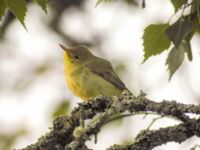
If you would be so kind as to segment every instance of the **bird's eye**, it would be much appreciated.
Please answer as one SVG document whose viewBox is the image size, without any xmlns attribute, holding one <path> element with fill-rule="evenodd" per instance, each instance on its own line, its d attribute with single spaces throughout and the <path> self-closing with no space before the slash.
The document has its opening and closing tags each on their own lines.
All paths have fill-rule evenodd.
<svg viewBox="0 0 200 150">
<path fill-rule="evenodd" d="M 79 59 L 79 57 L 78 56 L 74 56 L 75 59 Z"/>
</svg>

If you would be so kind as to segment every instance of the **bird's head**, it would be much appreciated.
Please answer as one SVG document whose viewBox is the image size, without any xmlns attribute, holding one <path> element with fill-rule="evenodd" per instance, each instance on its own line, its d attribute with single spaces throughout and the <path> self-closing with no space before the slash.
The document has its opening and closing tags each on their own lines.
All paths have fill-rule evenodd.
<svg viewBox="0 0 200 150">
<path fill-rule="evenodd" d="M 65 52 L 65 56 L 67 63 L 69 63 L 73 65 L 78 65 L 82 64 L 87 61 L 93 58 L 94 56 L 88 49 L 86 46 L 80 45 L 75 47 L 69 48 L 64 47 L 63 45 L 59 44 L 59 45 Z"/>
</svg>

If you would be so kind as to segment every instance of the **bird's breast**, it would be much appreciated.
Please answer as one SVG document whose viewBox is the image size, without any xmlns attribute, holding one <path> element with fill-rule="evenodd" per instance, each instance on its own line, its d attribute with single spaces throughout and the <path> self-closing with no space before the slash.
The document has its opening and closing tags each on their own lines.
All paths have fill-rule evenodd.
<svg viewBox="0 0 200 150">
<path fill-rule="evenodd" d="M 89 68 L 85 67 L 81 68 L 80 68 L 71 72 L 68 72 L 66 76 L 67 76 L 67 79 L 68 85 L 71 91 L 77 96 L 84 100 L 88 100 L 97 96 L 101 95 L 108 96 L 117 95 L 121 94 L 122 91 L 109 82 L 105 80 L 101 77 L 90 71 Z"/>
<path fill-rule="evenodd" d="M 70 89 L 75 95 L 81 97 L 83 99 L 88 99 L 89 97 L 88 91 L 90 90 L 90 84 L 89 79 L 91 79 L 91 75 L 87 69 L 85 68 L 78 68 L 80 69 L 75 69 L 70 71 L 66 73 L 67 82 Z"/>
</svg>

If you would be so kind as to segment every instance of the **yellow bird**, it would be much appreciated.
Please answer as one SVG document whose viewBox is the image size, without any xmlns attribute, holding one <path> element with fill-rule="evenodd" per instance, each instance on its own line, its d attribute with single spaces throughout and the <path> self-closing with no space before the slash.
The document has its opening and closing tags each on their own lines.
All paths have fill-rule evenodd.
<svg viewBox="0 0 200 150">
<path fill-rule="evenodd" d="M 88 48 L 82 45 L 71 48 L 67 48 L 60 44 L 59 43 L 60 47 L 64 50 L 64 62 L 65 74 L 69 88 L 74 94 L 84 100 L 88 100 L 100 95 L 107 96 L 120 95 L 124 89 L 126 89 L 125 85 L 123 83 L 115 72 L 110 62 L 104 59 L 98 57 L 92 54 L 88 49 Z"/>
</svg>

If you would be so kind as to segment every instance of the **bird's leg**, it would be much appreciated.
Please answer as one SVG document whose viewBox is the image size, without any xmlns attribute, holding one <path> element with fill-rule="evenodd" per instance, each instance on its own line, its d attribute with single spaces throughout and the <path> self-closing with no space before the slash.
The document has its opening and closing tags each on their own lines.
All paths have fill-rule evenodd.
<svg viewBox="0 0 200 150">
<path fill-rule="evenodd" d="M 82 111 L 85 111 L 81 108 L 80 107 L 79 113 L 79 117 L 80 121 L 79 119 L 80 125 L 82 128 L 85 128 L 84 116 L 84 112 Z"/>
</svg>

